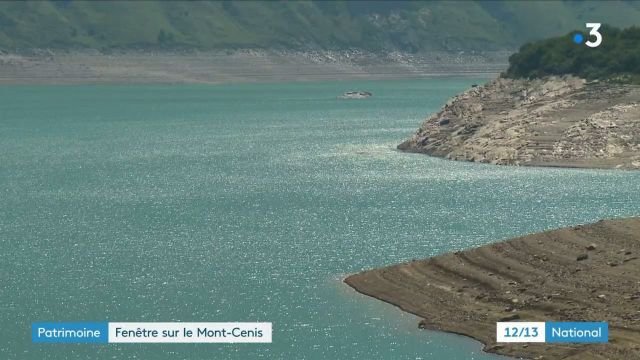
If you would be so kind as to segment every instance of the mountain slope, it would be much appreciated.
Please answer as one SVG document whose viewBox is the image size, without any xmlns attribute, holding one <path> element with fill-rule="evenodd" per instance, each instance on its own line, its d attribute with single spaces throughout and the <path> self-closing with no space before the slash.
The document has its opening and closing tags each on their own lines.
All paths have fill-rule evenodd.
<svg viewBox="0 0 640 360">
<path fill-rule="evenodd" d="M 223 49 L 227 48 L 334 49 L 357 48 L 372 50 L 428 51 L 433 50 L 486 50 L 513 49 L 525 42 L 583 28 L 586 21 L 597 21 L 623 27 L 640 23 L 640 3 L 631 1 L 604 2 L 584 1 L 560 1 L 556 2 L 448 1 L 420 2 L 397 1 L 203 1 L 61 1 L 0 2 L 0 49 L 30 48 L 178 48 Z"/>
<path fill-rule="evenodd" d="M 513 54 L 509 59 L 510 65 L 505 75 L 514 78 L 533 78 L 551 75 L 562 75 L 569 74 L 588 79 L 614 79 L 640 83 L 640 27 L 631 27 L 623 30 L 608 26 L 604 26 L 599 30 L 605 40 L 596 48 L 591 48 L 573 43 L 572 34 L 529 43 L 522 46 L 518 53 Z M 588 36 L 585 31 L 584 36 Z"/>
</svg>

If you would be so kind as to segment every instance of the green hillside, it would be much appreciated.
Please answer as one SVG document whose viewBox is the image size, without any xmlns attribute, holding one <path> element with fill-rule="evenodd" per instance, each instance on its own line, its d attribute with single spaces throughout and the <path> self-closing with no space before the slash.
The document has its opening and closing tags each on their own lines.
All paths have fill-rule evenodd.
<svg viewBox="0 0 640 360">
<path fill-rule="evenodd" d="M 210 49 L 233 48 L 276 48 L 293 49 L 312 48 L 335 49 L 354 48 L 417 51 L 440 50 L 484 50 L 513 49 L 528 41 L 559 35 L 575 29 L 581 29 L 588 20 L 626 27 L 640 23 L 640 2 L 632 1 L 434 1 L 430 2 L 390 1 L 128 1 L 87 1 L 60 0 L 56 1 L 0 1 L 0 49 L 29 48 L 191 48 Z"/>
<path fill-rule="evenodd" d="M 588 79 L 613 79 L 628 82 L 640 82 L 640 27 L 632 27 L 622 30 L 606 25 L 599 30 L 603 38 L 602 44 L 594 49 L 582 44 L 573 43 L 573 36 L 575 32 L 563 36 L 534 42 L 523 45 L 520 50 L 509 58 L 509 67 L 505 75 L 509 77 L 519 77 L 534 78 L 549 75 L 556 75 L 571 74 Z M 589 38 L 586 30 L 582 36 Z"/>
</svg>

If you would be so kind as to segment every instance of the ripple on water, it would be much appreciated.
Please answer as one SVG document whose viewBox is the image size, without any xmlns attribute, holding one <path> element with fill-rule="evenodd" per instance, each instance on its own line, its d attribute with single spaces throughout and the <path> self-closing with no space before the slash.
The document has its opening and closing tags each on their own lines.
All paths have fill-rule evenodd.
<svg viewBox="0 0 640 360">
<path fill-rule="evenodd" d="M 273 321 L 274 344 L 250 346 L 180 346 L 158 345 L 91 347 L 35 347 L 21 333 L 0 329 L 2 358 L 58 359 L 106 358 L 207 359 L 213 356 L 243 359 L 250 357 L 298 358 L 489 359 L 478 343 L 458 336 L 418 330 L 416 318 L 380 302 L 354 293 L 340 282 L 342 276 L 353 272 L 470 247 L 526 233 L 611 217 L 638 215 L 640 174 L 628 172 L 521 168 L 454 162 L 395 151 L 396 144 L 411 134 L 425 116 L 440 107 L 447 98 L 480 79 L 439 79 L 435 80 L 300 84 L 258 84 L 226 86 L 116 87 L 0 87 L 0 95 L 13 105 L 4 111 L 0 132 L 0 275 L 3 281 L 1 322 L 27 329 L 32 321 L 61 320 L 170 321 Z M 377 96 L 364 102 L 335 100 L 345 87 L 370 89 Z"/>
</svg>

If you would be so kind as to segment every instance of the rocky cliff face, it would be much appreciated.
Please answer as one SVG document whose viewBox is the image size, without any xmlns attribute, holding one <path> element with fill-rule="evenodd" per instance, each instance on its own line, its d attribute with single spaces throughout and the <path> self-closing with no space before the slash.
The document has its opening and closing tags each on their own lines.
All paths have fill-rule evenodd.
<svg viewBox="0 0 640 360">
<path fill-rule="evenodd" d="M 640 86 L 614 84 L 607 82 L 588 82 L 575 77 L 566 76 L 531 80 L 499 78 L 483 86 L 473 87 L 449 100 L 442 109 L 425 120 L 415 135 L 397 147 L 402 150 L 424 153 L 449 159 L 507 165 L 551 166 L 605 168 L 640 169 Z"/>
</svg>

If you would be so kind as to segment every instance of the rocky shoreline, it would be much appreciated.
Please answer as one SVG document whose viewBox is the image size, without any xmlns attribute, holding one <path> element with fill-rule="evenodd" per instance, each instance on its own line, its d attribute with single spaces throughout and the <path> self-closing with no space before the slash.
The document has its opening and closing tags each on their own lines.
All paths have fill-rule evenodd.
<svg viewBox="0 0 640 360">
<path fill-rule="evenodd" d="M 538 359 L 640 359 L 640 217 L 605 221 L 525 236 L 473 249 L 364 272 L 347 277 L 345 282 L 359 292 L 392 304 L 423 318 L 419 327 L 471 336 L 485 344 L 485 351 L 511 356 Z M 610 331 L 608 344 L 496 344 L 496 321 L 608 321 Z"/>
<path fill-rule="evenodd" d="M 408 140 L 397 146 L 401 150 L 416 152 L 449 159 L 505 165 L 540 166 L 617 169 L 640 169 L 640 86 L 618 84 L 610 82 L 590 82 L 574 77 L 566 76 L 532 80 L 499 78 L 485 85 L 473 87 L 449 100 L 442 109 L 425 120 L 417 132 Z"/>
<path fill-rule="evenodd" d="M 294 51 L 289 50 L 237 49 L 204 51 L 194 50 L 112 50 L 108 51 L 88 50 L 71 50 L 28 49 L 19 51 L 6 52 L 0 51 L 0 84 L 123 84 L 146 83 L 178 84 L 183 83 L 220 83 L 278 81 L 409 79 L 425 77 L 458 75 L 469 76 L 496 74 L 506 69 L 509 51 L 501 51 L 480 53 L 474 52 L 431 52 L 424 54 L 397 52 L 370 52 L 356 49 L 339 51 L 323 50 Z"/>
</svg>

